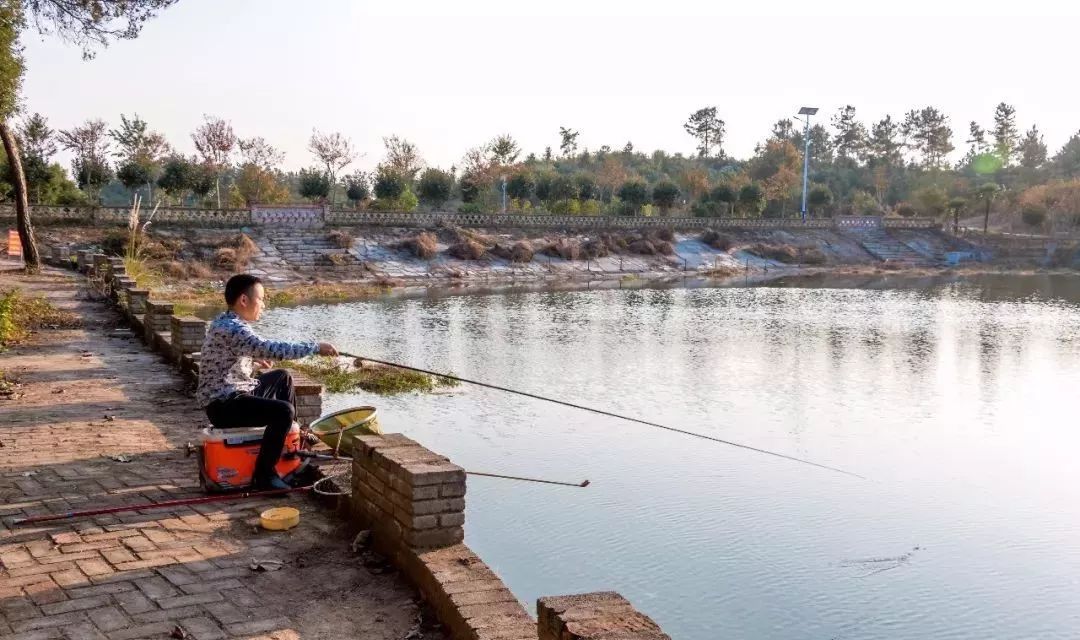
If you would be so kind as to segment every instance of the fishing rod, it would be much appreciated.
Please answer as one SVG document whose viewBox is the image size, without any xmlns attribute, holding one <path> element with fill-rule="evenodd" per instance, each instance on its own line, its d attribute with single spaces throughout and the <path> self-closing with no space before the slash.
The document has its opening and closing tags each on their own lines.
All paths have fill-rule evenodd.
<svg viewBox="0 0 1080 640">
<path fill-rule="evenodd" d="M 569 482 L 507 475 L 465 470 L 466 475 L 480 476 L 529 482 L 583 488 L 589 486 L 590 482 L 588 479 L 581 482 Z M 296 454 L 302 458 L 330 461 L 345 460 L 351 461 L 353 457 L 345 455 L 337 455 L 323 454 L 312 452 L 301 451 Z"/>
<path fill-rule="evenodd" d="M 340 356 L 354 359 L 357 367 L 364 361 L 416 372 L 531 398 L 644 425 L 715 442 L 726 445 L 792 461 L 866 480 L 866 478 L 858 474 L 835 467 L 815 462 L 805 459 L 748 445 L 633 417 L 515 389 L 428 370 L 412 366 L 339 352 Z"/>
</svg>

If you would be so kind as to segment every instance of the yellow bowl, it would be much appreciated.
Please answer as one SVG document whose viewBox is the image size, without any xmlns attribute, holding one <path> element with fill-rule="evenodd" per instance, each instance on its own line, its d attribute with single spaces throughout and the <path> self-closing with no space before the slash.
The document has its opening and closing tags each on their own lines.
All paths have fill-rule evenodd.
<svg viewBox="0 0 1080 640">
<path fill-rule="evenodd" d="M 293 528 L 299 524 L 300 514 L 297 509 L 290 507 L 277 507 L 266 510 L 260 514 L 260 520 L 263 528 L 269 530 L 285 530 Z"/>
</svg>

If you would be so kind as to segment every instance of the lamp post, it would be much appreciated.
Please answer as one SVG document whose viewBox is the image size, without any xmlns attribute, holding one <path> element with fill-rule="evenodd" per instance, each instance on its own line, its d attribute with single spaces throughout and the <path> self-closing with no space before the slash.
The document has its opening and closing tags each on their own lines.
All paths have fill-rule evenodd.
<svg viewBox="0 0 1080 640">
<path fill-rule="evenodd" d="M 805 117 L 800 119 L 804 121 L 804 161 L 803 176 L 802 195 L 801 218 L 804 224 L 806 220 L 807 210 L 807 193 L 808 171 L 809 148 L 810 144 L 809 135 L 809 126 L 810 116 L 815 115 L 819 109 L 814 107 L 803 107 L 799 110 L 798 114 Z"/>
</svg>

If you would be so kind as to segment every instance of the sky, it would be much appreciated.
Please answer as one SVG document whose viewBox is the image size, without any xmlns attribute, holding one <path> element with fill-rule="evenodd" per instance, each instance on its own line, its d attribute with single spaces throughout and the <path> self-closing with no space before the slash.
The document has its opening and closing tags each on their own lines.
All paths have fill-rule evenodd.
<svg viewBox="0 0 1080 640">
<path fill-rule="evenodd" d="M 147 24 L 138 40 L 117 42 L 85 62 L 78 48 L 29 30 L 24 37 L 27 72 L 23 87 L 24 109 L 45 114 L 53 128 L 69 128 L 89 118 L 101 118 L 116 127 L 120 114 L 137 113 L 181 152 L 194 153 L 189 134 L 208 113 L 230 121 L 240 137 L 262 136 L 286 153 L 284 168 L 295 169 L 315 164 L 306 144 L 313 130 L 343 132 L 363 155 L 349 169 L 372 169 L 383 157 L 382 137 L 395 134 L 414 142 L 429 165 L 446 168 L 459 163 L 466 150 L 507 132 L 529 153 L 558 148 L 560 125 L 580 131 L 580 146 L 621 148 L 630 140 L 637 150 L 694 153 L 694 140 L 681 128 L 691 111 L 714 105 L 727 127 L 724 150 L 735 157 L 748 157 L 778 119 L 794 115 L 802 105 L 821 108 L 815 122 L 823 122 L 849 103 L 865 123 L 932 104 L 949 114 L 959 157 L 972 119 L 989 128 L 996 103 L 1014 104 L 1021 131 L 1037 123 L 1052 153 L 1080 128 L 1080 84 L 1074 80 L 1076 30 L 1080 7 L 1058 0 L 988 1 L 912 0 L 902 3 L 833 0 L 730 3 L 680 0 L 546 0 L 542 2 L 403 0 L 182 0 Z"/>
</svg>

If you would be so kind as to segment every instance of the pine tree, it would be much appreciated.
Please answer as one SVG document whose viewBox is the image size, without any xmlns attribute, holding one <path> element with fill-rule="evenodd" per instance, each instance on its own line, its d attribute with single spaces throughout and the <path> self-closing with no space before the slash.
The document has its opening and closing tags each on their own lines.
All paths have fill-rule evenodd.
<svg viewBox="0 0 1080 640">
<path fill-rule="evenodd" d="M 1016 123 L 1015 110 L 1012 106 L 1002 102 L 995 109 L 993 134 L 995 142 L 995 151 L 1001 160 L 1004 166 L 1010 166 L 1012 159 L 1016 154 L 1019 140 L 1019 133 Z"/>
</svg>

